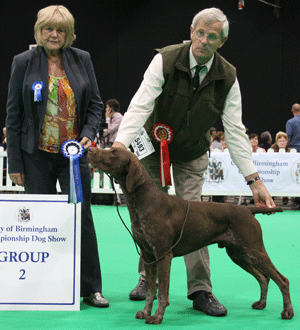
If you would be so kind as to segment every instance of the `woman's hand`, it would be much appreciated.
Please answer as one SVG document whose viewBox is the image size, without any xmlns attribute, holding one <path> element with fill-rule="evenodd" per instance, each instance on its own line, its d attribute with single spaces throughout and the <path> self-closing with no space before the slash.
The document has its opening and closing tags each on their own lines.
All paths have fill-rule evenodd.
<svg viewBox="0 0 300 330">
<path fill-rule="evenodd" d="M 23 186 L 24 186 L 25 179 L 25 175 L 22 173 L 12 173 L 10 174 L 9 175 L 9 176 L 12 182 L 16 184 L 16 185 Z"/>
<path fill-rule="evenodd" d="M 88 137 L 83 137 L 81 141 L 80 140 L 80 145 L 81 145 L 85 148 L 83 149 L 87 149 L 91 146 L 92 142 Z"/>
</svg>

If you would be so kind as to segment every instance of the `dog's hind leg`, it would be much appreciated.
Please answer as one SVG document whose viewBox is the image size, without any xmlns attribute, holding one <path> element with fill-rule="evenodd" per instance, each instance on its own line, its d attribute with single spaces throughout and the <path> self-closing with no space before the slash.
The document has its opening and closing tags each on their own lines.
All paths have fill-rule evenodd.
<svg viewBox="0 0 300 330">
<path fill-rule="evenodd" d="M 155 263 L 148 266 L 145 262 L 144 267 L 145 265 L 146 279 L 146 303 L 144 309 L 138 312 L 137 311 L 136 318 L 139 319 L 146 319 L 149 315 L 150 317 L 152 309 L 153 305 L 153 302 L 156 296 L 156 284 L 157 270 L 157 266 Z"/>
<path fill-rule="evenodd" d="M 268 284 L 270 278 L 277 284 L 282 293 L 283 298 L 283 302 L 284 308 L 281 314 L 281 318 L 285 319 L 289 319 L 293 318 L 294 314 L 293 308 L 291 302 L 289 288 L 289 283 L 288 279 L 281 274 L 275 267 L 269 257 L 263 245 L 259 250 L 257 247 L 254 249 L 247 248 L 247 254 L 243 248 L 231 245 L 226 247 L 228 255 L 232 258 L 231 259 L 255 277 L 258 281 L 260 285 L 261 289 L 261 299 L 253 304 L 252 307 L 255 309 L 263 309 L 266 305 L 266 300 Z"/>
<path fill-rule="evenodd" d="M 238 265 L 246 271 L 255 277 L 258 282 L 260 286 L 261 292 L 260 300 L 252 304 L 252 308 L 261 310 L 266 307 L 267 293 L 268 291 L 269 277 L 264 274 L 253 266 L 249 258 L 243 250 L 239 247 L 235 245 L 231 244 L 226 246 L 227 253 L 232 260 Z"/>
<path fill-rule="evenodd" d="M 276 283 L 281 291 L 283 298 L 283 304 L 284 308 L 281 314 L 281 319 L 293 319 L 294 313 L 290 297 L 289 284 L 289 280 L 280 273 L 275 267 L 269 257 L 265 249 L 263 252 L 259 252 L 255 257 L 255 261 L 254 261 L 253 265 Z"/>
<path fill-rule="evenodd" d="M 146 323 L 151 324 L 159 324 L 162 322 L 166 307 L 169 305 L 169 290 L 170 272 L 171 262 L 173 257 L 173 253 L 170 253 L 157 263 L 158 283 L 158 306 L 156 311 L 154 315 L 146 317 Z"/>
</svg>

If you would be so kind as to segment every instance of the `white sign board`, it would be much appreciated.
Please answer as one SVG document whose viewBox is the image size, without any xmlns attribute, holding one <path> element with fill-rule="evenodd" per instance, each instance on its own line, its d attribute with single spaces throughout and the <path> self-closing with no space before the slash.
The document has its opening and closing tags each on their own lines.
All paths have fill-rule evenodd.
<svg viewBox="0 0 300 330">
<path fill-rule="evenodd" d="M 80 249 L 81 227 L 81 204 L 69 204 L 67 195 L 46 195 L 0 194 L 0 281 L 1 285 L 0 296 L 0 310 L 80 310 Z"/>
<path fill-rule="evenodd" d="M 253 161 L 259 175 L 268 190 L 272 196 L 300 196 L 300 153 L 277 153 L 252 154 Z M 205 182 L 203 188 L 203 194 L 222 195 L 241 195 L 243 196 L 252 195 L 250 188 L 246 184 L 245 179 L 231 158 L 228 152 L 221 152 L 217 153 L 211 153 L 208 169 L 205 175 Z"/>
</svg>

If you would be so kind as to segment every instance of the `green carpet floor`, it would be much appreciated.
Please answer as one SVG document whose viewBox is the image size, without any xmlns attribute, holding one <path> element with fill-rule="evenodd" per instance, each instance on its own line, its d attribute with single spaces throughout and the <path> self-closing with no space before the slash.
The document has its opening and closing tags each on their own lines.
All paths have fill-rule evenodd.
<svg viewBox="0 0 300 330">
<path fill-rule="evenodd" d="M 138 256 L 131 238 L 120 221 L 115 207 L 109 206 L 95 205 L 92 207 L 98 240 L 103 281 L 103 293 L 110 303 L 110 307 L 105 309 L 98 309 L 81 304 L 81 311 L 75 312 L 0 311 L 0 329 L 57 329 L 102 329 L 135 329 L 150 328 L 179 330 L 186 329 L 216 330 L 252 329 L 269 330 L 300 329 L 300 304 L 299 300 L 300 284 L 299 266 L 300 246 L 300 211 L 287 211 L 270 216 L 264 215 L 256 215 L 263 229 L 265 246 L 274 264 L 282 274 L 289 278 L 292 299 L 295 315 L 292 320 L 281 320 L 280 315 L 283 307 L 282 296 L 277 286 L 271 280 L 269 289 L 267 309 L 261 311 L 251 310 L 251 304 L 259 299 L 260 292 L 258 284 L 254 278 L 234 264 L 227 255 L 224 249 L 220 249 L 215 245 L 210 247 L 211 264 L 213 291 L 219 301 L 227 307 L 228 313 L 227 317 L 217 318 L 207 316 L 192 309 L 192 303 L 186 297 L 186 274 L 183 258 L 175 258 L 172 263 L 170 286 L 170 305 L 166 311 L 163 323 L 157 326 L 145 324 L 143 320 L 134 319 L 136 312 L 144 307 L 144 302 L 134 302 L 129 300 L 128 293 L 136 286 L 138 279 L 137 268 Z M 121 207 L 120 212 L 126 224 L 130 225 L 127 207 Z"/>
</svg>

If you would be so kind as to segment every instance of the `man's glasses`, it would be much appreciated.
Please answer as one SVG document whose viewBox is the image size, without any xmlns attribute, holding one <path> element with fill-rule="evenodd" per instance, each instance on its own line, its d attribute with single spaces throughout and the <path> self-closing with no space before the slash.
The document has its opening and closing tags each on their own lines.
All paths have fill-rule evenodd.
<svg viewBox="0 0 300 330">
<path fill-rule="evenodd" d="M 206 36 L 208 42 L 211 43 L 215 43 L 219 41 L 220 39 L 220 37 L 215 34 L 211 33 L 212 34 L 207 34 L 205 31 L 201 30 L 194 30 L 194 32 L 193 32 L 197 39 L 202 41 L 205 37 Z"/>
</svg>

